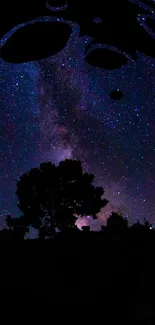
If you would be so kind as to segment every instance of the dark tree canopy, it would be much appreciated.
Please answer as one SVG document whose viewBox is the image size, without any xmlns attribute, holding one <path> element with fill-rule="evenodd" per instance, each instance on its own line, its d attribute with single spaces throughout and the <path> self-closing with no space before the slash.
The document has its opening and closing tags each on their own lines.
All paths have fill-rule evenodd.
<svg viewBox="0 0 155 325">
<path fill-rule="evenodd" d="M 16 193 L 18 197 L 18 206 L 23 214 L 22 218 L 14 219 L 9 220 L 9 225 L 11 225 L 12 220 L 17 230 L 17 225 L 24 228 L 26 233 L 27 226 L 31 226 L 39 230 L 39 238 L 51 237 L 55 233 L 56 228 L 60 231 L 75 227 L 75 223 L 78 217 L 82 217 L 88 215 L 97 218 L 97 214 L 108 202 L 107 200 L 101 198 L 104 193 L 103 187 L 95 187 L 92 183 L 94 179 L 94 174 L 83 173 L 81 163 L 80 161 L 67 159 L 65 161 L 61 161 L 58 166 L 56 166 L 50 162 L 41 163 L 39 168 L 34 168 L 22 175 L 17 183 L 17 189 Z"/>
</svg>

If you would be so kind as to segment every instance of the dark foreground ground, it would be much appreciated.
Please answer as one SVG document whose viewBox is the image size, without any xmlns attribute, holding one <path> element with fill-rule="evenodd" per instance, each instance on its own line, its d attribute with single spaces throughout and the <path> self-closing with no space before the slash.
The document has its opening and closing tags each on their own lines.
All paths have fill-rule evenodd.
<svg viewBox="0 0 155 325">
<path fill-rule="evenodd" d="M 106 320 L 115 322 L 124 320 L 125 324 L 128 322 L 131 324 L 155 324 L 155 268 L 154 237 L 142 236 L 138 238 L 132 235 L 126 234 L 122 236 L 92 235 L 58 236 L 57 239 L 45 241 L 31 240 L 17 242 L 9 241 L 0 243 L 0 286 L 2 303 L 10 309 L 15 305 L 17 309 L 25 308 L 29 310 L 49 310 L 49 308 L 58 308 L 59 312 L 64 307 L 71 316 L 71 311 L 78 310 L 88 310 L 88 315 L 101 312 L 106 325 Z"/>
</svg>

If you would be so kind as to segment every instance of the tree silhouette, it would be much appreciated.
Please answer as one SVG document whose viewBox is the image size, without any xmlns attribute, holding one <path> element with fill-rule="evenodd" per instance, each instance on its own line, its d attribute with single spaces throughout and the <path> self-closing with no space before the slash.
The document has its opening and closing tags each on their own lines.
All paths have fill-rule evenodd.
<svg viewBox="0 0 155 325">
<path fill-rule="evenodd" d="M 123 231 L 128 228 L 128 220 L 121 215 L 117 214 L 119 213 L 113 212 L 112 212 L 110 216 L 107 220 L 107 229 L 114 231 Z"/>
<path fill-rule="evenodd" d="M 39 238 L 51 238 L 55 233 L 56 228 L 61 231 L 67 229 L 75 227 L 76 218 L 90 215 L 94 218 L 97 218 L 97 212 L 109 202 L 106 200 L 101 198 L 104 192 L 103 187 L 95 187 L 92 183 L 94 179 L 94 174 L 83 173 L 81 163 L 80 161 L 67 159 L 61 162 L 56 166 L 50 162 L 41 163 L 39 168 L 34 168 L 22 175 L 17 183 L 17 189 L 16 193 L 19 199 L 18 206 L 24 217 L 7 220 L 11 227 L 13 222 L 14 230 L 18 227 L 23 227 L 23 232 L 27 229 L 26 227 L 31 225 L 33 227 L 39 230 Z"/>
<path fill-rule="evenodd" d="M 82 226 L 82 229 L 83 231 L 88 233 L 89 231 L 90 233 L 90 226 Z"/>
<path fill-rule="evenodd" d="M 3 228 L 5 229 L 1 229 L 0 232 L 0 240 L 4 240 L 4 241 L 13 239 L 13 231 L 10 229 L 9 229 Z"/>
<path fill-rule="evenodd" d="M 6 222 L 9 229 L 8 230 L 10 231 L 12 238 L 20 240 L 23 240 L 26 233 L 29 232 L 29 228 L 25 218 L 24 216 L 20 216 L 19 218 L 13 218 L 9 215 L 7 215 L 6 218 Z"/>
</svg>

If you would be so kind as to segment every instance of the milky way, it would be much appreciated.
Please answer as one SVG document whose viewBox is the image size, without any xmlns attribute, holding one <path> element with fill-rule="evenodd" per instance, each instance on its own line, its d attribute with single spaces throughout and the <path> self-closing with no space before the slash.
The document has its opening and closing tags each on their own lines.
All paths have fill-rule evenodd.
<svg viewBox="0 0 155 325">
<path fill-rule="evenodd" d="M 23 173 L 36 166 L 43 161 L 52 161 L 56 164 L 64 158 L 81 159 L 84 170 L 95 174 L 95 185 L 102 185 L 105 191 L 104 197 L 108 199 L 109 203 L 100 214 L 100 220 L 104 221 L 112 210 L 118 211 L 129 217 L 131 221 L 145 217 L 152 221 L 155 219 L 155 203 L 154 199 L 155 185 L 155 139 L 154 135 L 155 127 L 155 60 L 138 52 L 136 62 L 128 56 L 128 63 L 119 69 L 109 70 L 93 67 L 85 60 L 84 51 L 91 38 L 87 36 L 79 36 L 79 25 L 73 24 L 73 32 L 64 49 L 56 55 L 42 60 L 20 64 L 13 64 L 0 60 L 0 88 L 1 92 L 0 103 L 0 202 L 1 224 L 4 224 L 4 216 L 8 213 L 19 215 L 19 211 L 16 206 L 17 200 L 15 194 L 17 178 Z M 118 102 L 110 98 L 110 92 L 118 88 L 124 94 Z M 48 17 L 35 19 L 36 21 L 53 20 Z M 100 23 L 99 16 L 93 21 Z"/>
</svg>

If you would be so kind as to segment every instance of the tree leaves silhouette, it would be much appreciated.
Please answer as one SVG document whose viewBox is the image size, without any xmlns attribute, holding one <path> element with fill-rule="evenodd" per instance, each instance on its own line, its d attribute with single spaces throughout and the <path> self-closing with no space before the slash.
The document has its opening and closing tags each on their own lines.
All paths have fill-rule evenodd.
<svg viewBox="0 0 155 325">
<path fill-rule="evenodd" d="M 16 193 L 18 197 L 18 206 L 24 216 L 15 220 L 12 219 L 8 221 L 13 223 L 17 230 L 17 225 L 26 229 L 27 226 L 31 226 L 39 230 L 39 238 L 51 238 L 55 234 L 56 228 L 61 231 L 75 227 L 75 223 L 78 217 L 90 215 L 94 218 L 97 218 L 97 214 L 108 202 L 107 200 L 101 198 L 104 193 L 103 187 L 95 187 L 92 183 L 94 179 L 94 174 L 83 173 L 81 163 L 80 161 L 67 159 L 65 161 L 61 161 L 58 166 L 56 166 L 50 162 L 41 163 L 39 168 L 34 168 L 22 175 L 17 183 L 17 189 Z"/>
</svg>

